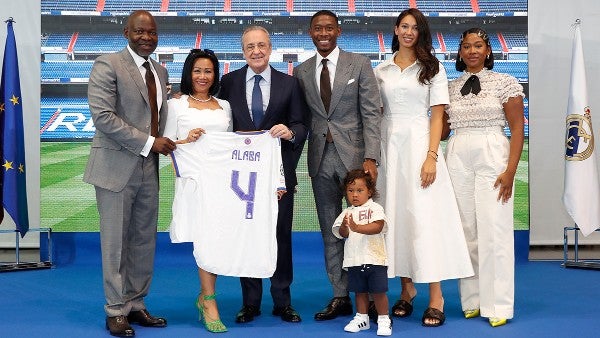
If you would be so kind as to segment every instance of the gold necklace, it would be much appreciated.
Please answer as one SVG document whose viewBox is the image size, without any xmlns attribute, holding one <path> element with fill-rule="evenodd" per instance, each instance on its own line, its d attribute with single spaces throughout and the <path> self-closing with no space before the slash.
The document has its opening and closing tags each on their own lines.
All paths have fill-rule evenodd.
<svg viewBox="0 0 600 338">
<path fill-rule="evenodd" d="M 190 94 L 189 97 L 190 97 L 194 100 L 195 100 L 199 102 L 205 103 L 210 101 L 212 99 L 212 95 L 209 95 L 208 99 L 205 100 L 197 98 Z"/>
</svg>

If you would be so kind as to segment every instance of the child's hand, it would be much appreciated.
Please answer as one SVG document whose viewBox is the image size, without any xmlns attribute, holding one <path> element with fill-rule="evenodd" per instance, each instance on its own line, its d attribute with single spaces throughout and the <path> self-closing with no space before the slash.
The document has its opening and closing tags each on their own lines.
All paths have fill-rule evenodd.
<svg viewBox="0 0 600 338">
<path fill-rule="evenodd" d="M 348 212 L 345 218 L 347 225 L 350 229 L 351 230 L 355 232 L 358 232 L 358 224 L 355 223 L 351 212 Z"/>
</svg>

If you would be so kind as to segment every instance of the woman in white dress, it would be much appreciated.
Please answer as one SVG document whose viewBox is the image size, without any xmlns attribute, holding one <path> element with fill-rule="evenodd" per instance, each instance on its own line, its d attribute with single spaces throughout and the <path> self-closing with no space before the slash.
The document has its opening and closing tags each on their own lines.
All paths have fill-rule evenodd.
<svg viewBox="0 0 600 338">
<path fill-rule="evenodd" d="M 232 115 L 229 103 L 213 96 L 219 89 L 219 61 L 211 50 L 192 49 L 185 61 L 181 80 L 181 91 L 183 95 L 168 101 L 169 111 L 163 136 L 175 140 L 178 144 L 197 141 L 205 132 L 218 131 L 232 131 Z M 215 287 L 217 275 L 200 268 L 201 257 L 198 256 L 195 242 L 194 245 L 194 254 L 198 267 L 201 291 L 196 301 L 200 314 L 200 318 L 209 332 L 224 332 L 228 330 L 220 319 L 215 297 Z M 172 222 L 170 226 L 170 234 L 172 243 L 189 242 L 194 242 L 196 234 L 191 226 L 192 222 L 187 222 L 183 224 Z M 177 177 L 175 181 L 175 195 L 173 205 L 177 205 L 177 198 L 184 198 L 182 193 L 185 189 L 187 178 L 181 178 Z M 211 234 L 201 234 L 206 237 Z"/>
<path fill-rule="evenodd" d="M 470 254 L 476 274 L 472 277 L 460 279 L 459 284 L 461 302 L 465 318 L 486 317 L 492 327 L 503 325 L 514 316 L 514 251 L 513 190 L 514 180 L 524 141 L 524 121 L 523 88 L 513 76 L 492 71 L 494 60 L 489 38 L 486 32 L 479 28 L 471 28 L 462 34 L 459 47 L 459 57 L 456 63 L 456 69 L 465 73 L 449 85 L 450 103 L 447 107 L 450 126 L 455 131 L 446 148 L 448 168 L 455 191 Z M 504 135 L 504 128 L 507 122 L 511 132 L 510 140 Z"/>
<path fill-rule="evenodd" d="M 417 292 L 414 283 L 429 283 L 429 304 L 422 317 L 422 325 L 427 326 L 441 326 L 445 320 L 443 310 L 444 302 L 440 281 L 471 276 L 473 272 L 448 171 L 439 147 L 445 103 L 449 103 L 446 71 L 432 53 L 432 41 L 427 20 L 418 9 L 409 9 L 402 12 L 396 21 L 392 46 L 393 57 L 376 67 L 375 72 L 382 96 L 384 116 L 382 123 L 382 160 L 378 185 L 390 225 L 387 240 L 390 261 L 388 273 L 390 277 L 401 276 L 401 296 L 392 308 L 392 315 L 399 317 L 409 316 L 413 310 L 412 302 Z M 431 118 L 427 115 L 431 109 Z"/>
</svg>

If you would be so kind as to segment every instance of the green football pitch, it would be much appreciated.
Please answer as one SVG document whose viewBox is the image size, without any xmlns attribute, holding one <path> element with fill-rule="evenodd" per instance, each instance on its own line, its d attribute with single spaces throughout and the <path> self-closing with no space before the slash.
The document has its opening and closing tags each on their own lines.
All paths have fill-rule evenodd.
<svg viewBox="0 0 600 338">
<path fill-rule="evenodd" d="M 90 142 L 41 142 L 41 227 L 51 227 L 53 231 L 64 232 L 85 232 L 98 231 L 99 225 L 94 189 L 91 185 L 84 183 L 82 179 L 90 148 Z M 294 216 L 294 231 L 318 231 L 319 227 L 313 198 L 311 185 L 307 170 L 305 153 L 301 158 L 297 171 L 299 183 L 297 187 Z M 526 140 L 516 176 L 515 205 L 515 230 L 525 230 L 529 229 L 528 154 L 528 140 Z M 174 174 L 168 157 L 161 156 L 160 183 L 159 231 L 167 231 L 171 217 L 171 204 L 173 199 L 174 183 Z"/>
</svg>

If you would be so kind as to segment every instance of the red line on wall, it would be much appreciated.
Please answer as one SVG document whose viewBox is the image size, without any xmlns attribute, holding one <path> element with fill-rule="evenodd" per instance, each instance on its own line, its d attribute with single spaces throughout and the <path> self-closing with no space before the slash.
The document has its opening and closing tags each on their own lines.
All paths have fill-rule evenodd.
<svg viewBox="0 0 600 338">
<path fill-rule="evenodd" d="M 98 12 L 102 12 L 105 6 L 105 0 L 98 0 L 97 2 L 96 11 Z"/>
<path fill-rule="evenodd" d="M 67 53 L 73 53 L 74 46 L 77 40 L 78 36 L 78 32 L 74 32 L 70 40 L 69 44 L 67 48 Z"/>
<path fill-rule="evenodd" d="M 169 4 L 169 0 L 162 0 L 161 5 L 160 12 L 167 12 L 168 10 Z"/>
<path fill-rule="evenodd" d="M 353 0 L 348 0 L 348 9 L 350 13 L 355 13 L 356 11 L 355 1 Z"/>
<path fill-rule="evenodd" d="M 498 38 L 502 47 L 502 51 L 506 53 L 508 52 L 508 47 L 506 41 L 503 36 L 502 33 L 498 32 L 497 35 Z"/>
<path fill-rule="evenodd" d="M 441 48 L 442 52 L 446 52 L 446 47 L 443 35 L 441 34 L 443 33 L 438 32 L 437 34 L 437 38 Z"/>
<path fill-rule="evenodd" d="M 480 11 L 479 5 L 478 4 L 478 0 L 471 0 L 471 5 L 474 13 L 479 13 Z"/>
</svg>

